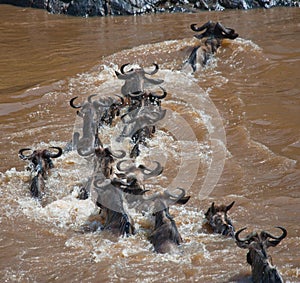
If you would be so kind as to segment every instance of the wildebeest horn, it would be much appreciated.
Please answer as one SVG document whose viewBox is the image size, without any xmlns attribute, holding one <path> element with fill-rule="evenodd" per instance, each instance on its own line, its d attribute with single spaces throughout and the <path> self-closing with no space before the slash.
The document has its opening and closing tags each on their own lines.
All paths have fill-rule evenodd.
<svg viewBox="0 0 300 283">
<path fill-rule="evenodd" d="M 161 87 L 160 88 L 162 89 L 163 93 L 161 96 L 151 93 L 152 97 L 159 99 L 164 99 L 167 95 L 167 93 L 165 89 Z"/>
<path fill-rule="evenodd" d="M 109 179 L 96 178 L 94 181 L 93 185 L 97 188 L 101 188 L 101 189 L 110 187 L 111 185 L 112 187 L 111 180 Z"/>
<path fill-rule="evenodd" d="M 155 68 L 152 72 L 144 72 L 149 75 L 153 75 L 157 73 L 159 69 L 159 68 L 158 64 L 154 63 L 152 64 L 156 67 Z"/>
<path fill-rule="evenodd" d="M 214 207 L 215 203 L 213 201 L 211 205 L 211 210 L 212 214 L 215 214 L 215 205 Z"/>
<path fill-rule="evenodd" d="M 47 151 L 46 156 L 46 157 L 57 158 L 61 156 L 63 152 L 62 148 L 58 147 L 48 147 L 52 149 L 57 149 L 58 151 L 57 153 L 53 153 L 49 151 Z"/>
<path fill-rule="evenodd" d="M 234 39 L 238 37 L 238 35 L 239 34 L 235 33 L 234 29 L 224 27 L 221 23 L 217 22 L 216 27 L 217 27 L 225 34 L 227 38 L 232 39 Z"/>
<path fill-rule="evenodd" d="M 227 206 L 226 207 L 225 212 L 229 211 L 232 207 L 234 205 L 235 201 L 232 202 L 232 203 Z"/>
<path fill-rule="evenodd" d="M 116 158 L 124 158 L 126 156 L 126 152 L 123 150 L 118 150 L 115 152 L 117 152 L 121 153 L 118 155 L 117 153 L 113 152 L 112 151 L 110 148 L 107 148 L 108 153 L 112 156 Z"/>
<path fill-rule="evenodd" d="M 176 189 L 180 190 L 182 192 L 178 195 L 175 195 L 171 194 L 168 190 L 164 191 L 164 194 L 171 198 L 173 198 L 175 200 L 179 200 L 184 197 L 186 192 L 185 191 L 184 189 L 177 187 Z"/>
<path fill-rule="evenodd" d="M 249 234 L 246 238 L 240 238 L 239 235 L 241 232 L 247 229 L 247 227 L 243 228 L 239 230 L 235 233 L 235 238 L 238 246 L 242 248 L 248 248 L 250 243 L 252 242 L 250 241 L 252 237 L 257 236 L 257 233 L 253 233 Z"/>
<path fill-rule="evenodd" d="M 73 98 L 72 98 L 69 103 L 71 104 L 69 105 L 73 108 L 77 109 L 82 107 L 82 105 L 77 105 L 79 106 L 74 105 L 74 100 L 78 98 L 78 96 L 77 96 Z"/>
<path fill-rule="evenodd" d="M 135 91 L 137 92 L 129 93 L 128 92 L 128 96 L 130 96 L 132 98 L 137 98 L 141 97 L 144 93 L 143 91 Z"/>
<path fill-rule="evenodd" d="M 154 161 L 157 165 L 157 167 L 153 170 L 152 171 L 143 165 L 139 165 L 138 167 L 141 171 L 147 178 L 160 175 L 162 173 L 163 169 L 163 168 L 159 162 L 158 161 Z M 146 172 L 148 171 L 149 173 Z"/>
<path fill-rule="evenodd" d="M 83 147 L 82 146 L 80 147 L 81 146 L 77 147 L 77 151 L 79 155 L 84 157 L 87 156 L 88 156 L 95 153 L 95 148 L 93 147 L 91 147 L 87 150 Z"/>
<path fill-rule="evenodd" d="M 127 64 L 123 64 L 120 69 L 121 73 L 124 74 L 125 74 L 125 67 L 129 65 L 131 63 L 125 63 Z M 131 71 L 131 70 L 130 69 L 130 71 Z"/>
<path fill-rule="evenodd" d="M 267 240 L 267 247 L 271 247 L 270 246 L 274 247 L 279 244 L 281 240 L 285 238 L 287 236 L 287 232 L 285 228 L 278 226 L 275 227 L 278 228 L 283 232 L 281 236 L 277 237 L 274 236 L 267 232 L 262 232 L 263 235 L 261 236 L 266 236 L 264 237 L 273 239 L 275 240 Z"/>
<path fill-rule="evenodd" d="M 116 164 L 116 168 L 120 171 L 132 172 L 136 169 L 135 165 L 132 165 L 126 168 L 121 168 L 121 164 L 125 162 L 129 161 L 131 160 L 122 160 L 120 161 Z"/>
<path fill-rule="evenodd" d="M 24 155 L 24 154 L 23 152 L 31 150 L 32 152 L 32 149 L 30 148 L 22 148 L 24 149 L 20 149 L 18 153 L 19 157 L 23 160 L 26 160 L 32 157 L 32 153 L 29 155 Z"/>
<path fill-rule="evenodd" d="M 98 94 L 93 94 L 89 96 L 88 97 L 87 99 L 89 103 L 92 103 L 92 97 L 98 96 L 96 95 Z"/>
<path fill-rule="evenodd" d="M 205 29 L 209 26 L 210 23 L 211 25 L 211 21 L 210 21 L 206 23 L 205 24 L 198 28 L 195 26 L 198 24 L 191 24 L 191 26 L 190 26 L 193 31 L 197 32 L 201 31 Z"/>
</svg>

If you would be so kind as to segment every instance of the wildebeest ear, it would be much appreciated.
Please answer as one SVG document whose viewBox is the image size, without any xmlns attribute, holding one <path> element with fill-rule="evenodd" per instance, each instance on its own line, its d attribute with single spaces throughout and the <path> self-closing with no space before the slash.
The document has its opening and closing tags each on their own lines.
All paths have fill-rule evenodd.
<svg viewBox="0 0 300 283">
<path fill-rule="evenodd" d="M 214 202 L 213 202 L 205 214 L 206 218 L 207 216 L 208 218 L 211 213 L 212 215 L 216 213 L 215 212 Z"/>
<path fill-rule="evenodd" d="M 234 204 L 236 202 L 234 201 L 226 207 L 226 212 L 230 210 Z"/>
<path fill-rule="evenodd" d="M 212 203 L 210 208 L 212 213 L 214 214 L 215 212 L 215 205 L 214 207 L 215 203 L 214 202 Z"/>
</svg>

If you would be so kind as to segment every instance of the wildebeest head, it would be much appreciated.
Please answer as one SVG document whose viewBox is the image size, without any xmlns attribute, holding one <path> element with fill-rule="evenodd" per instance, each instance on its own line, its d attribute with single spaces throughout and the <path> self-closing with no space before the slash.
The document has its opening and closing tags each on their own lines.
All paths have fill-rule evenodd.
<svg viewBox="0 0 300 283">
<path fill-rule="evenodd" d="M 115 158 L 122 158 L 126 155 L 125 151 L 121 150 L 114 152 L 108 147 L 97 146 L 99 147 L 95 148 L 95 152 L 94 165 L 95 165 L 94 172 L 99 174 L 101 173 L 103 174 L 105 178 L 109 178 L 112 174 L 112 166 L 115 160 Z"/>
<path fill-rule="evenodd" d="M 44 177 L 48 170 L 53 168 L 54 166 L 52 161 L 51 158 L 57 158 L 61 156 L 63 151 L 60 147 L 51 147 L 48 149 L 40 150 L 34 150 L 31 154 L 25 155 L 24 153 L 27 151 L 32 151 L 32 150 L 31 148 L 26 148 L 20 149 L 18 154 L 21 159 L 31 161 L 34 167 L 33 169 L 38 173 L 41 173 Z M 49 149 L 54 149 L 58 152 L 54 152 Z"/>
<path fill-rule="evenodd" d="M 213 55 L 221 45 L 222 41 L 226 38 L 232 40 L 238 37 L 238 35 L 234 30 L 230 28 L 224 27 L 221 23 L 209 21 L 200 27 L 196 27 L 196 24 L 192 24 L 191 27 L 192 30 L 197 32 L 204 31 L 203 33 L 195 35 L 196 38 L 201 39 L 205 39 L 204 44 L 194 47 L 188 58 L 185 62 L 182 69 L 185 71 L 189 71 L 191 69 L 192 73 L 196 71 L 198 65 L 204 67 Z"/>
<path fill-rule="evenodd" d="M 279 226 L 275 228 L 281 229 L 282 233 L 280 236 L 276 237 L 265 231 L 261 231 L 259 234 L 256 232 L 251 233 L 241 240 L 239 234 L 247 228 L 243 228 L 237 231 L 235 235 L 236 243 L 238 247 L 248 249 L 247 257 L 247 261 L 251 266 L 252 272 L 253 282 L 283 282 L 282 278 L 277 270 L 270 261 L 270 258 L 267 253 L 267 248 L 277 246 L 281 241 L 283 239 L 287 236 L 287 232 L 285 228 Z"/>
<path fill-rule="evenodd" d="M 227 212 L 231 209 L 235 202 L 233 201 L 232 203 L 227 206 L 225 205 L 216 206 L 213 201 L 210 207 L 205 214 L 206 219 L 208 224 L 214 233 L 218 233 L 226 236 L 230 236 L 233 237 L 234 235 L 234 228 L 232 223 L 231 220 L 227 214 Z"/>
<path fill-rule="evenodd" d="M 152 162 L 157 166 L 153 169 L 148 168 L 144 165 L 141 164 L 137 166 L 134 164 L 133 160 L 128 160 L 124 159 L 124 160 L 119 161 L 116 166 L 117 168 L 120 172 L 124 172 L 126 174 L 133 173 L 135 174 L 138 181 L 142 181 L 152 177 L 155 177 L 159 175 L 163 172 L 163 168 L 159 162 L 157 161 Z M 127 162 L 127 166 L 125 165 Z"/>
<path fill-rule="evenodd" d="M 196 38 L 201 39 L 206 37 L 209 38 L 223 39 L 226 38 L 230 39 L 234 39 L 238 37 L 238 33 L 235 33 L 234 29 L 224 27 L 220 22 L 207 21 L 203 26 L 197 28 L 196 25 L 198 24 L 191 24 L 191 29 L 194 31 L 199 32 L 205 30 L 202 34 L 198 35 L 195 35 Z"/>
<path fill-rule="evenodd" d="M 145 91 L 145 85 L 149 84 L 152 85 L 157 85 L 163 83 L 163 80 L 157 79 L 152 79 L 147 77 L 146 75 L 153 75 L 157 73 L 159 69 L 158 65 L 154 63 L 155 69 L 151 72 L 147 72 L 142 68 L 132 68 L 128 71 L 125 71 L 125 67 L 129 65 L 129 63 L 122 65 L 120 69 L 120 72 L 116 71 L 115 72 L 118 78 L 118 79 L 125 80 L 125 82 L 121 89 L 121 91 L 124 96 L 128 96 L 128 94 L 132 94 L 136 93 L 137 94 Z"/>
</svg>

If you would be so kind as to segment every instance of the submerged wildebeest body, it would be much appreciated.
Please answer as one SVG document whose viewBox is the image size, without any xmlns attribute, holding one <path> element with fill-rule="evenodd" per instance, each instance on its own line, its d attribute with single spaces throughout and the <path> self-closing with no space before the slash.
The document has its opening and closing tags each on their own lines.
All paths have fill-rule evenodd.
<svg viewBox="0 0 300 283">
<path fill-rule="evenodd" d="M 95 179 L 93 184 L 98 196 L 95 204 L 101 208 L 100 214 L 101 213 L 104 220 L 103 230 L 109 230 L 114 234 L 118 236 L 130 235 L 134 234 L 135 230 L 134 226 L 134 222 L 127 209 L 126 200 L 124 197 L 124 194 L 120 189 L 113 185 L 111 180 L 107 179 L 103 181 L 100 178 L 99 180 Z"/>
<path fill-rule="evenodd" d="M 159 198 L 156 200 L 158 205 L 156 207 L 159 209 L 161 209 L 154 213 L 155 218 L 155 222 L 154 229 L 151 234 L 149 238 L 154 247 L 155 252 L 160 253 L 169 253 L 176 252 L 179 246 L 183 241 L 181 236 L 179 232 L 175 221 L 169 212 L 169 206 L 165 202 L 164 198 Z M 190 196 L 185 196 L 185 189 L 177 188 L 181 190 L 181 194 L 178 196 L 174 196 L 169 193 L 168 194 L 164 193 L 170 200 L 173 198 L 174 203 L 181 204 L 185 204 L 189 200 Z M 164 207 L 163 209 L 160 208 Z"/>
<path fill-rule="evenodd" d="M 282 235 L 278 237 L 274 236 L 267 232 L 263 231 L 258 234 L 256 231 L 248 235 L 243 239 L 239 238 L 239 234 L 247 228 L 241 229 L 235 233 L 235 237 L 237 245 L 241 248 L 248 249 L 247 258 L 247 262 L 251 265 L 252 273 L 252 279 L 254 283 L 282 283 L 283 279 L 276 268 L 271 261 L 271 257 L 267 253 L 267 248 L 277 246 L 287 235 L 287 231 L 282 227 L 277 227 L 282 231 Z"/>
<path fill-rule="evenodd" d="M 213 233 L 223 234 L 222 235 L 234 237 L 234 228 L 231 220 L 227 213 L 231 209 L 235 202 L 233 201 L 232 203 L 226 206 L 227 205 L 215 205 L 214 202 L 211 205 L 205 214 L 205 216 L 207 223 L 206 223 L 210 231 L 211 229 Z"/>
<path fill-rule="evenodd" d="M 197 69 L 197 65 L 204 67 L 210 59 L 212 55 L 216 53 L 222 42 L 224 38 L 230 39 L 234 39 L 238 37 L 238 35 L 233 29 L 224 27 L 221 23 L 209 21 L 197 29 L 196 24 L 192 24 L 191 27 L 192 30 L 198 32 L 205 30 L 202 34 L 194 36 L 198 39 L 202 39 L 206 38 L 203 44 L 198 46 L 194 47 L 189 57 L 185 62 L 182 68 L 183 71 L 189 70 L 190 67 L 194 73 Z"/>
<path fill-rule="evenodd" d="M 41 150 L 34 150 L 31 154 L 25 155 L 24 153 L 27 151 L 33 151 L 29 148 L 24 148 L 19 150 L 19 157 L 23 160 L 27 160 L 31 162 L 30 166 L 34 176 L 31 181 L 30 188 L 31 196 L 35 198 L 41 198 L 45 188 L 44 180 L 46 179 L 49 172 L 54 166 L 51 158 L 57 158 L 61 156 L 63 151 L 60 147 L 50 147 L 50 149 L 54 149 L 58 152 L 53 152 L 47 149 Z"/>
<path fill-rule="evenodd" d="M 165 208 L 165 209 L 155 213 L 155 225 L 154 230 L 151 234 L 149 238 L 154 247 L 155 252 L 160 253 L 169 253 L 176 249 L 178 245 L 182 244 L 182 238 L 178 230 L 175 222 L 173 218 L 169 213 L 169 208 Z"/>
<path fill-rule="evenodd" d="M 99 182 L 100 178 L 103 182 L 105 179 L 109 179 L 112 176 L 113 172 L 113 165 L 116 159 L 125 157 L 126 153 L 122 150 L 119 150 L 115 152 L 113 152 L 110 148 L 106 147 L 99 146 L 95 148 L 94 149 L 94 155 L 93 159 L 94 169 L 92 175 L 89 179 L 85 187 L 81 188 L 78 198 L 81 199 L 87 199 L 89 196 L 91 189 L 91 185 L 93 182 L 95 176 Z"/>
</svg>

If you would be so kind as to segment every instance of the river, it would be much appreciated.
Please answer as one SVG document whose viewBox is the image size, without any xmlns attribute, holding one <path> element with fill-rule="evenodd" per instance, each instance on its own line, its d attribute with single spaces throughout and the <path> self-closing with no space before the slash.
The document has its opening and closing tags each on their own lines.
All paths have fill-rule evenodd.
<svg viewBox="0 0 300 283">
<path fill-rule="evenodd" d="M 212 202 L 218 204 L 236 202 L 229 213 L 237 230 L 246 226 L 248 232 L 266 230 L 276 235 L 281 232 L 274 226 L 286 227 L 288 235 L 277 247 L 268 249 L 285 282 L 300 282 L 300 122 L 300 17 L 299 8 L 256 9 L 247 11 L 201 12 L 194 14 L 162 14 L 124 17 L 78 18 L 49 14 L 42 10 L 0 5 L 0 116 L 1 126 L 0 173 L 1 195 L 0 218 L 0 282 L 230 282 L 249 282 L 251 271 L 246 262 L 246 250 L 238 248 L 232 239 L 210 234 L 202 226 L 204 214 Z M 164 155 L 164 171 L 161 177 L 148 180 L 148 186 L 165 187 L 177 185 L 184 187 L 191 198 L 185 206 L 172 206 L 171 211 L 184 241 L 180 248 L 180 253 L 163 255 L 156 254 L 147 238 L 151 225 L 151 217 L 136 213 L 135 218 L 137 233 L 129 238 L 114 238 L 108 233 L 79 233 L 80 227 L 96 209 L 92 200 L 77 200 L 74 191 L 88 176 L 89 163 L 75 152 L 69 152 L 54 160 L 55 167 L 47 181 L 48 202 L 45 206 L 30 198 L 28 187 L 28 173 L 25 162 L 17 157 L 20 148 L 46 148 L 50 146 L 65 146 L 70 140 L 78 122 L 76 111 L 69 106 L 69 100 L 76 95 L 81 102 L 92 94 L 117 95 L 122 83 L 113 73 L 124 63 L 138 64 L 152 70 L 154 61 L 161 67 L 155 77 L 163 79 L 168 96 L 164 104 L 174 117 L 158 131 L 145 152 L 159 158 Z M 203 24 L 209 20 L 220 21 L 240 34 L 238 39 L 225 42 L 208 67 L 193 74 L 183 74 L 179 68 L 187 54 L 187 47 L 195 43 L 190 23 Z M 105 129 L 104 139 L 108 142 L 113 133 L 111 129 Z M 217 151 L 216 141 L 224 147 L 226 151 Z"/>
</svg>

